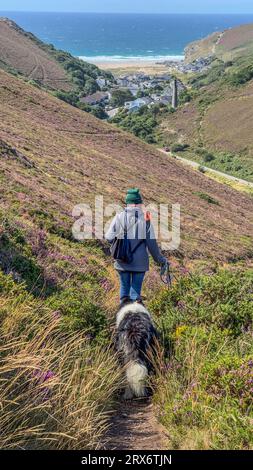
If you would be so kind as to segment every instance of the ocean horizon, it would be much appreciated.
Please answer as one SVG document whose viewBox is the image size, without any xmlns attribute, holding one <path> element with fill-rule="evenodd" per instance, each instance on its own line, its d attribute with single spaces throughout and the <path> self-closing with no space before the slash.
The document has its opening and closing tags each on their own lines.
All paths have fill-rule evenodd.
<svg viewBox="0 0 253 470">
<path fill-rule="evenodd" d="M 14 21 L 25 30 L 31 32 L 44 42 L 52 44 L 57 48 L 70 52 L 74 56 L 93 62 L 104 62 L 149 61 L 180 60 L 184 59 L 184 49 L 190 42 L 201 39 L 214 32 L 253 22 L 253 15 L 221 14 L 214 15 L 196 14 L 138 14 L 66 13 L 8 12 L 0 12 L 0 16 L 6 16 Z"/>
</svg>

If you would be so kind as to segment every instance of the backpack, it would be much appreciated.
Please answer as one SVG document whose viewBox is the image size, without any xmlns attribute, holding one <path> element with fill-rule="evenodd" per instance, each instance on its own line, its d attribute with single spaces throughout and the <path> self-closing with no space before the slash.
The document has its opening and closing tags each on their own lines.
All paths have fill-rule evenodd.
<svg viewBox="0 0 253 470">
<path fill-rule="evenodd" d="M 131 264 L 133 260 L 133 255 L 142 244 L 142 243 L 146 243 L 146 240 L 144 239 L 139 242 L 133 250 L 131 250 L 131 245 L 130 241 L 127 236 L 127 213 L 125 210 L 124 227 L 124 238 L 117 238 L 116 236 L 112 243 L 111 248 L 111 254 L 114 260 L 116 261 L 123 262 L 129 264 Z M 135 218 L 138 218 L 138 215 L 136 211 Z"/>
</svg>

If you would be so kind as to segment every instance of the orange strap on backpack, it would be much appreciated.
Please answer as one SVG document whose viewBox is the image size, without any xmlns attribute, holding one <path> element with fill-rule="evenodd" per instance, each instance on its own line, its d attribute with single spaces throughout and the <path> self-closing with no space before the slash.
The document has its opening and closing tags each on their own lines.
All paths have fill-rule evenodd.
<svg viewBox="0 0 253 470">
<path fill-rule="evenodd" d="M 144 217 L 146 222 L 151 221 L 151 215 L 150 211 L 146 211 Z"/>
</svg>

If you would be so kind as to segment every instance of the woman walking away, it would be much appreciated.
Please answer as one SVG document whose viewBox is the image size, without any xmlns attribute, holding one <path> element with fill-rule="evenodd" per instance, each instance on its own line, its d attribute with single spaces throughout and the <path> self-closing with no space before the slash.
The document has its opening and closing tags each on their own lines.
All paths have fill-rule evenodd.
<svg viewBox="0 0 253 470">
<path fill-rule="evenodd" d="M 168 264 L 167 259 L 162 255 L 157 243 L 153 226 L 143 212 L 143 202 L 139 189 L 130 189 L 127 193 L 125 202 L 126 202 L 125 210 L 115 216 L 105 237 L 112 245 L 118 242 L 124 244 L 126 256 L 114 255 L 115 262 L 114 267 L 118 272 L 120 280 L 120 303 L 122 304 L 131 301 L 135 301 L 142 302 L 141 295 L 142 284 L 146 273 L 149 269 L 149 253 L 152 256 L 155 262 L 161 265 L 164 271 Z M 120 254 L 120 248 L 116 252 Z"/>
</svg>

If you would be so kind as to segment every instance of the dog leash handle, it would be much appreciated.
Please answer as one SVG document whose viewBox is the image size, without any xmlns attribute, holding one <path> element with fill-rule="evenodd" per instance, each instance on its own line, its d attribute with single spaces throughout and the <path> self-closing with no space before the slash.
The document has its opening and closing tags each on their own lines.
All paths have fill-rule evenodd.
<svg viewBox="0 0 253 470">
<path fill-rule="evenodd" d="M 170 269 L 170 265 L 168 261 L 166 267 L 166 268 L 164 271 L 162 266 L 160 277 L 163 283 L 168 286 L 168 288 L 172 287 L 172 275 Z"/>
</svg>

